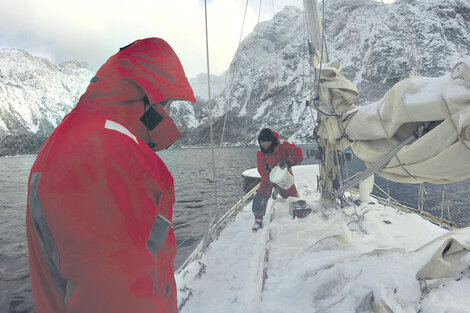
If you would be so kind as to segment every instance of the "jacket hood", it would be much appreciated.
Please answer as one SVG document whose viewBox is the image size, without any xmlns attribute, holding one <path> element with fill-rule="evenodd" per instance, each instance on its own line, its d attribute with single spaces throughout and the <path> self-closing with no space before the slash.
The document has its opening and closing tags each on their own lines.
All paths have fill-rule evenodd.
<svg viewBox="0 0 470 313">
<path fill-rule="evenodd" d="M 148 38 L 146 39 L 138 40 L 123 48 L 104 63 L 93 78 L 85 93 L 81 97 L 77 107 L 86 107 L 104 113 L 123 125 L 136 135 L 149 144 L 154 151 L 165 149 L 175 142 L 182 135 L 171 118 L 164 110 L 159 102 L 172 99 L 196 102 L 192 89 L 186 77 L 180 61 L 174 51 L 164 40 L 157 38 Z"/>
<path fill-rule="evenodd" d="M 263 153 L 270 153 L 274 152 L 274 148 L 279 144 L 279 134 L 276 132 L 268 128 L 265 128 L 260 131 L 260 133 L 258 137 L 258 143 L 260 147 L 260 151 Z M 260 141 L 271 141 L 272 143 L 268 149 L 265 149 L 261 146 Z"/>
</svg>

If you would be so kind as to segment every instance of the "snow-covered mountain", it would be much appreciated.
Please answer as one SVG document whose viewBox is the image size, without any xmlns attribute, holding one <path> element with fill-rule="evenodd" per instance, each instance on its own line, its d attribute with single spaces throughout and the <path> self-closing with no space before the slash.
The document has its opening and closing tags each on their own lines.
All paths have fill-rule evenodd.
<svg viewBox="0 0 470 313">
<path fill-rule="evenodd" d="M 271 20 L 259 24 L 241 43 L 228 70 L 221 77 L 211 77 L 211 107 L 208 100 L 206 75 L 200 75 L 189 80 L 199 101 L 195 104 L 180 102 L 172 105 L 172 116 L 183 132 L 183 137 L 178 143 L 185 146 L 209 143 L 209 107 L 213 109 L 215 142 L 220 144 L 220 137 L 223 132 L 225 144 L 253 144 L 261 127 L 271 127 L 280 132 L 281 138 L 296 142 L 308 142 L 312 136 L 314 112 L 305 106 L 305 101 L 309 98 L 313 77 L 309 59 L 306 30 L 303 11 L 295 7 L 286 7 Z M 364 104 L 380 99 L 395 82 L 412 75 L 438 76 L 446 72 L 462 57 L 470 54 L 470 2 L 463 0 L 397 0 L 392 5 L 370 0 L 328 0 L 325 5 L 325 27 L 329 60 L 339 61 L 343 74 L 357 85 L 360 92 L 357 104 Z M 94 72 L 84 64 L 75 61 L 55 65 L 43 58 L 34 57 L 22 50 L 2 49 L 0 53 L 0 154 L 32 152 L 72 108 L 85 89 Z"/>
<path fill-rule="evenodd" d="M 71 111 L 86 88 L 94 72 L 86 64 L 75 61 L 66 62 L 56 65 L 41 57 L 34 57 L 25 51 L 17 49 L 0 49 L 0 154 L 17 154 L 34 152 L 42 143 L 67 113 Z"/>
<path fill-rule="evenodd" d="M 439 76 L 446 72 L 462 57 L 470 54 L 470 2 L 461 0 L 400 0 L 387 4 L 371 0 L 328 0 L 325 5 L 325 26 L 329 60 L 339 61 L 344 75 L 358 86 L 360 96 L 357 101 L 358 105 L 378 100 L 398 81 L 414 74 L 425 76 Z M 223 116 L 227 111 L 226 127 L 224 133 L 224 141 L 237 144 L 254 143 L 258 131 L 266 125 L 280 131 L 281 136 L 295 142 L 307 142 L 313 135 L 312 111 L 303 104 L 309 97 L 309 87 L 312 79 L 306 40 L 306 30 L 303 13 L 299 8 L 287 7 L 270 20 L 259 24 L 250 35 L 245 38 L 235 55 L 228 71 L 224 74 L 227 85 L 219 96 L 214 97 L 215 137 L 218 143 L 224 122 Z M 182 142 L 190 143 L 207 143 L 209 130 L 206 119 L 198 119 L 202 124 L 190 132 L 186 132 Z M 203 101 L 198 105 L 208 105 Z"/>
</svg>

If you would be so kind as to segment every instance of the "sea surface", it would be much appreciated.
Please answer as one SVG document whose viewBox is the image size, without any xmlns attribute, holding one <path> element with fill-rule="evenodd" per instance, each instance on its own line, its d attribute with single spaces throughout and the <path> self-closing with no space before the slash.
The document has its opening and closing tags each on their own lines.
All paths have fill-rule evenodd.
<svg viewBox="0 0 470 313">
<path fill-rule="evenodd" d="M 216 149 L 214 153 L 216 163 L 216 179 L 214 180 L 211 148 L 170 149 L 158 153 L 165 162 L 174 176 L 176 200 L 174 208 L 174 226 L 178 247 L 178 252 L 175 262 L 176 269 L 181 265 L 206 232 L 209 222 L 209 218 L 215 209 L 216 198 L 220 216 L 239 200 L 243 193 L 242 189 L 243 181 L 241 174 L 246 169 L 256 167 L 256 147 L 232 147 Z M 25 225 L 25 218 L 28 174 L 36 156 L 0 157 L 0 313 L 29 313 L 34 312 L 31 287 L 29 280 L 29 272 Z M 425 210 L 437 216 L 441 216 L 441 206 L 442 192 L 445 191 L 448 200 L 449 210 L 444 210 L 444 218 L 463 225 L 470 225 L 470 216 L 467 212 L 468 208 L 468 193 L 470 189 L 470 180 L 458 183 L 446 185 L 424 184 L 427 194 L 425 200 Z M 381 189 L 388 192 L 393 198 L 408 206 L 417 208 L 418 192 L 418 185 L 392 183 L 377 177 L 376 182 Z M 345 166 L 343 176 L 346 177 L 364 168 L 363 163 L 358 160 L 354 160 Z M 311 145 L 301 145 L 306 157 Z M 312 164 L 316 161 L 311 158 L 305 158 L 303 164 Z M 376 187 L 373 192 L 382 197 L 388 198 Z M 214 181 L 216 186 L 216 194 L 214 190 Z"/>
</svg>

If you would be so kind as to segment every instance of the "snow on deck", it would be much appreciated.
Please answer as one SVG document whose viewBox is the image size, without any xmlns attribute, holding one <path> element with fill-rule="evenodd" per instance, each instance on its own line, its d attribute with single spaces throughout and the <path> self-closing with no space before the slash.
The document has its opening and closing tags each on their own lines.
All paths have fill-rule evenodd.
<svg viewBox="0 0 470 313">
<path fill-rule="evenodd" d="M 218 240 L 211 244 L 201 260 L 191 263 L 176 277 L 179 290 L 180 313 L 213 312 L 279 313 L 294 312 L 419 312 L 470 312 L 470 299 L 466 294 L 470 290 L 469 257 L 466 253 L 459 259 L 465 270 L 447 274 L 452 277 L 418 282 L 416 275 L 447 238 L 452 235 L 470 246 L 470 242 L 467 229 L 449 233 L 414 214 L 405 213 L 379 204 L 371 198 L 371 202 L 342 209 L 324 209 L 319 203 L 319 195 L 316 188 L 317 165 L 294 167 L 297 188 L 301 196 L 314 211 L 304 219 L 293 219 L 288 212 L 289 202 L 297 199 L 269 200 L 264 228 L 256 233 L 251 232 L 252 221 L 251 204 L 247 205 L 223 231 Z"/>
</svg>

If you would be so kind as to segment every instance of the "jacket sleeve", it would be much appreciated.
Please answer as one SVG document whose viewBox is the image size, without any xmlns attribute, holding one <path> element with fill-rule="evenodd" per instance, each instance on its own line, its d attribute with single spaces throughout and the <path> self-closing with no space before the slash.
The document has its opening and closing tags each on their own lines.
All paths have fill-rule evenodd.
<svg viewBox="0 0 470 313">
<path fill-rule="evenodd" d="M 286 150 L 288 155 L 287 162 L 291 165 L 289 166 L 294 166 L 300 164 L 303 160 L 303 154 L 301 148 L 300 148 L 294 144 L 288 142 L 284 142 L 284 145 L 286 145 Z"/>
<path fill-rule="evenodd" d="M 258 150 L 257 155 L 257 167 L 258 171 L 261 176 L 261 178 L 269 181 L 269 172 L 267 168 L 267 164 L 264 159 L 262 152 Z"/>
</svg>

